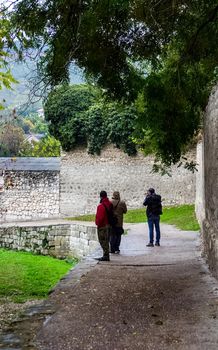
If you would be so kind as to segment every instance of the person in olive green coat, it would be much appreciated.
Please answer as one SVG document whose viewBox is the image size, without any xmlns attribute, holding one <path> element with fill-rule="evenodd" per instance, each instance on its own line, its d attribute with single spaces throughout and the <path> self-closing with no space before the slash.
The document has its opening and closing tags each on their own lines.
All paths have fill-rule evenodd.
<svg viewBox="0 0 218 350">
<path fill-rule="evenodd" d="M 114 214 L 117 218 L 117 222 L 115 226 L 111 228 L 110 243 L 110 248 L 111 248 L 110 252 L 113 253 L 119 254 L 120 252 L 121 235 L 122 235 L 124 231 L 123 228 L 123 215 L 127 212 L 127 208 L 126 204 L 120 197 L 120 193 L 116 190 L 113 194 L 111 202 L 112 202 L 113 206 L 113 210 Z"/>
</svg>

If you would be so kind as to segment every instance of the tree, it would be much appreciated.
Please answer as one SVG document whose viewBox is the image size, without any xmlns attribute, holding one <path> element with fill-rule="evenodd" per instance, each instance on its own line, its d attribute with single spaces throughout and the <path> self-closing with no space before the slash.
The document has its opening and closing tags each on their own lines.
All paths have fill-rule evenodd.
<svg viewBox="0 0 218 350">
<path fill-rule="evenodd" d="M 20 127 L 7 123 L 1 127 L 0 132 L 0 155 L 5 157 L 10 156 L 18 156 L 20 151 L 23 146 L 25 140 L 23 131 Z"/>
<path fill-rule="evenodd" d="M 8 39 L 9 32 L 8 25 L 9 27 L 9 22 L 1 17 L 1 12 L 0 15 L 0 92 L 4 86 L 8 89 L 11 89 L 11 84 L 17 82 L 13 77 L 9 69 L 8 68 L 8 63 L 7 61 L 10 55 L 9 54 L 6 50 L 5 45 L 7 39 Z M 0 101 L 0 110 L 4 108 L 4 101 Z"/>
<path fill-rule="evenodd" d="M 35 113 L 31 113 L 25 117 L 21 115 L 20 114 L 18 118 L 17 116 L 17 125 L 21 127 L 24 131 L 26 133 L 41 133 L 48 134 L 48 124 L 39 114 Z"/>
<path fill-rule="evenodd" d="M 127 106 L 123 107 L 123 106 L 119 104 L 112 103 L 108 105 L 106 110 L 108 117 L 106 121 L 107 128 L 108 134 L 108 138 L 111 143 L 115 144 L 116 147 L 119 148 L 129 155 L 134 155 L 137 153 L 137 149 L 136 144 L 133 140 L 135 132 L 135 125 L 138 117 L 136 110 L 133 106 Z"/>
<path fill-rule="evenodd" d="M 100 154 L 103 147 L 109 142 L 108 135 L 108 131 L 106 126 L 105 109 L 105 105 L 104 107 L 101 103 L 97 103 L 92 106 L 86 111 L 86 135 L 88 146 L 88 152 L 91 154 Z"/>
<path fill-rule="evenodd" d="M 31 145 L 28 146 L 30 147 L 25 147 L 20 151 L 20 155 L 26 157 L 59 157 L 60 155 L 60 151 L 61 147 L 60 142 L 53 137 L 51 136 L 47 136 L 42 138 L 39 142 L 35 142 Z"/>
<path fill-rule="evenodd" d="M 66 85 L 57 88 L 49 95 L 45 105 L 45 119 L 50 122 L 49 127 L 51 134 L 57 138 L 61 143 L 63 149 L 68 151 L 73 149 L 79 145 L 87 146 L 89 154 L 99 154 L 106 143 L 112 143 L 119 148 L 130 155 L 136 154 L 136 146 L 132 139 L 134 131 L 134 123 L 137 117 L 136 110 L 132 107 L 126 107 L 117 103 L 110 103 L 103 98 L 99 91 L 91 86 L 85 85 L 76 86 L 78 85 L 66 86 Z"/>
<path fill-rule="evenodd" d="M 13 8 L 20 0 L 11 0 L 3 1 L 5 0 L 0 0 L 0 91 L 4 88 L 12 90 L 13 84 L 18 83 L 14 78 L 10 70 L 10 64 L 13 62 L 22 60 L 24 58 L 23 53 L 26 55 L 28 49 L 34 47 L 36 43 L 34 39 L 33 40 L 20 28 L 15 28 L 10 18 L 10 14 L 13 12 Z M 5 98 L 0 101 L 0 110 L 5 108 Z M 0 123 L 3 117 L 1 116 Z"/>
<path fill-rule="evenodd" d="M 44 111 L 46 120 L 50 123 L 49 128 L 50 133 L 61 142 L 62 146 L 65 150 L 69 150 L 79 144 L 86 144 L 85 127 L 85 119 L 84 112 L 94 103 L 97 92 L 93 88 L 86 85 L 70 86 L 65 85 L 58 87 L 52 91 L 47 100 L 44 107 Z"/>
<path fill-rule="evenodd" d="M 107 1 L 83 0 L 41 1 L 19 0 L 15 6 L 11 19 L 15 28 L 22 28 L 34 42 L 36 47 L 46 43 L 46 49 L 40 65 L 41 75 L 46 83 L 53 87 L 60 83 L 68 81 L 70 63 L 74 61 L 85 70 L 86 75 L 108 92 L 111 97 L 129 103 L 137 100 L 140 112 L 139 124 L 141 128 L 140 137 L 149 131 L 155 141 L 156 155 L 166 164 L 175 163 L 178 159 L 192 137 L 198 130 L 201 125 L 201 117 L 204 109 L 213 83 L 216 78 L 215 74 L 218 58 L 218 47 L 217 43 L 218 31 L 218 4 L 212 0 L 113 0 Z"/>
</svg>

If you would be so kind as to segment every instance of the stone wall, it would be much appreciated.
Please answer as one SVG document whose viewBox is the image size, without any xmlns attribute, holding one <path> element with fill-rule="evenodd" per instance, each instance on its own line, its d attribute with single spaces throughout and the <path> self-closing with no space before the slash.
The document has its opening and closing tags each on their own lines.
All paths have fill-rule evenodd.
<svg viewBox="0 0 218 350">
<path fill-rule="evenodd" d="M 4 184 L 2 192 L 0 192 L 0 222 L 9 221 L 15 221 L 30 220 L 44 218 L 59 217 L 59 176 L 60 160 L 53 158 L 16 158 L 16 161 L 12 158 L 0 158 L 0 169 L 2 169 L 3 173 Z"/>
<path fill-rule="evenodd" d="M 34 222 L 31 227 L 24 224 L 13 226 L 9 224 L 3 224 L 0 228 L 0 247 L 31 252 L 38 254 L 49 255 L 59 258 L 76 257 L 80 258 L 93 252 L 99 245 L 97 238 L 96 228 L 92 224 L 68 223 L 54 224 L 48 225 L 38 223 L 34 225 Z"/>
<path fill-rule="evenodd" d="M 196 181 L 196 189 L 195 208 L 196 216 L 200 225 L 202 226 L 203 221 L 205 218 L 205 201 L 204 194 L 205 190 L 204 185 L 204 147 L 203 142 L 199 142 L 197 146 L 197 153 L 196 160 L 197 164 Z"/>
<path fill-rule="evenodd" d="M 204 166 L 205 200 L 205 219 L 203 223 L 203 229 L 204 253 L 210 268 L 216 277 L 218 277 L 218 84 L 211 95 L 207 109 L 204 122 Z"/>
<path fill-rule="evenodd" d="M 108 146 L 102 151 L 101 156 L 96 156 L 88 155 L 85 150 L 77 150 L 62 157 L 60 177 L 60 210 L 62 214 L 71 216 L 76 214 L 91 213 L 95 212 L 99 199 L 99 192 L 103 189 L 107 191 L 110 197 L 115 189 L 120 191 L 122 198 L 125 199 L 129 208 L 141 208 L 145 191 L 150 187 L 154 187 L 158 193 L 162 195 L 163 201 L 163 205 L 188 204 L 195 202 L 195 175 L 182 167 L 172 166 L 172 177 L 152 173 L 152 167 L 154 160 L 152 157 L 144 157 L 141 153 L 134 157 L 130 157 L 112 146 Z M 188 155 L 189 160 L 196 160 L 196 154 L 195 150 Z"/>
</svg>

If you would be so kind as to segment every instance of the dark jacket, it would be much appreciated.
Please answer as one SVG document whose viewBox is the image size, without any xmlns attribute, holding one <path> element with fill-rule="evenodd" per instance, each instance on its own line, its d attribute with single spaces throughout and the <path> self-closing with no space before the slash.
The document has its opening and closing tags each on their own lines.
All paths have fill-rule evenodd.
<svg viewBox="0 0 218 350">
<path fill-rule="evenodd" d="M 162 207 L 161 200 L 161 196 L 155 193 L 151 195 L 147 195 L 143 203 L 144 206 L 147 206 L 146 211 L 147 217 L 156 216 L 158 216 L 162 214 Z"/>
<path fill-rule="evenodd" d="M 102 202 L 98 205 L 95 219 L 95 223 L 99 228 L 108 226 L 108 218 L 106 210 L 104 206 L 105 205 L 110 211 L 112 204 L 109 200 L 108 198 L 103 198 Z"/>
</svg>

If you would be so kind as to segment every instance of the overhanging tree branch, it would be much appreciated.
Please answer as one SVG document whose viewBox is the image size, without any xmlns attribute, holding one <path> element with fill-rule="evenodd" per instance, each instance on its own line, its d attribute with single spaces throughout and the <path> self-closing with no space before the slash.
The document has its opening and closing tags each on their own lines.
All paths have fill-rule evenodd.
<svg viewBox="0 0 218 350">
<path fill-rule="evenodd" d="M 218 12 L 218 5 L 210 11 L 207 16 L 205 20 L 199 27 L 195 33 L 193 34 L 191 38 L 187 49 L 187 53 L 192 53 L 195 47 L 195 45 L 200 34 L 205 28 L 205 27 L 216 19 Z"/>
</svg>

